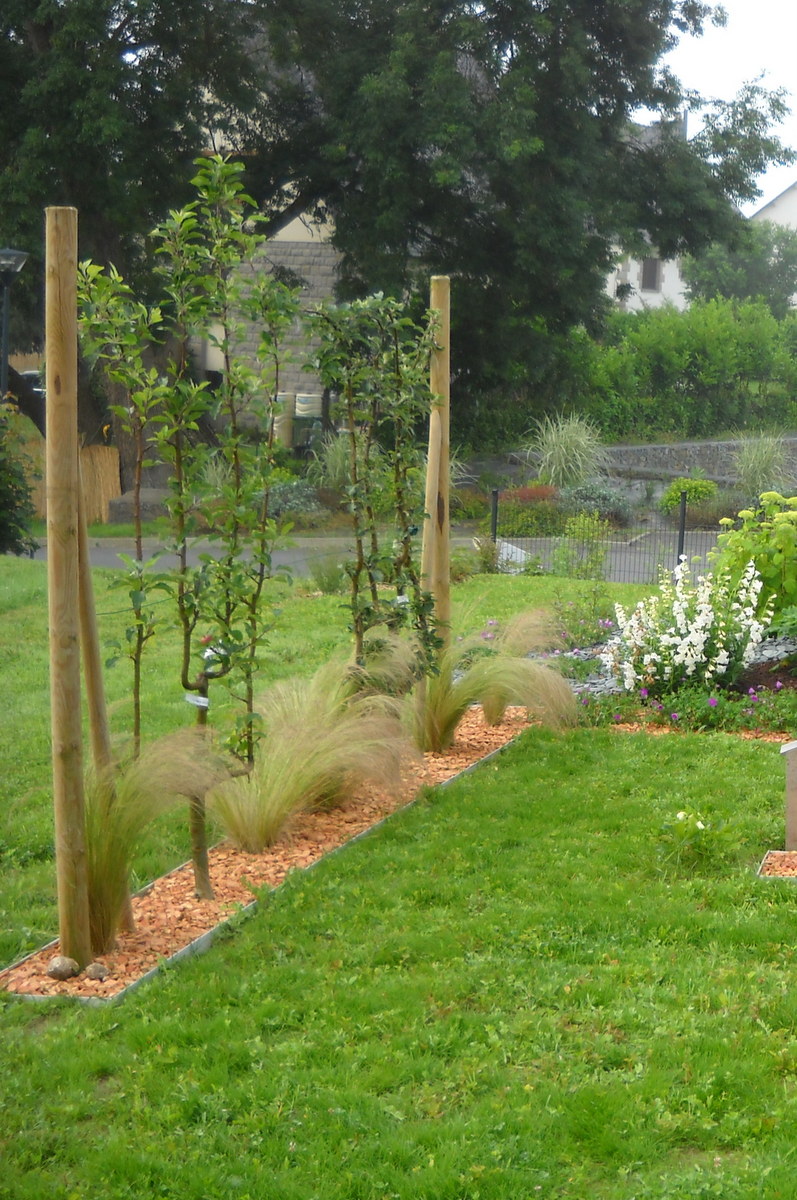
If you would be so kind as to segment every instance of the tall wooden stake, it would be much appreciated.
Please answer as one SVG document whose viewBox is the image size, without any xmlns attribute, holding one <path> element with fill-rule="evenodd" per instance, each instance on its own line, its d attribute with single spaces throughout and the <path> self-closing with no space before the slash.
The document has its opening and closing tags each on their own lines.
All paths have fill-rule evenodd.
<svg viewBox="0 0 797 1200">
<path fill-rule="evenodd" d="M 57 883 L 61 953 L 75 959 L 81 968 L 91 961 L 84 813 L 80 685 L 78 513 L 77 362 L 77 210 L 59 207 L 46 209 L 46 357 L 47 407 L 46 476 L 52 754 Z"/>
<path fill-rule="evenodd" d="M 449 467 L 450 387 L 450 279 L 445 276 L 434 276 L 431 281 L 430 308 L 439 314 L 437 346 L 431 358 L 430 387 L 437 400 L 430 415 L 428 459 L 425 500 L 426 514 L 422 552 L 421 571 L 424 586 L 433 593 L 438 634 L 447 645 L 450 631 Z"/>
<path fill-rule="evenodd" d="M 91 569 L 83 486 L 79 468 L 78 477 L 78 542 L 80 635 L 93 760 L 96 770 L 101 771 L 110 767 L 112 762 L 112 752 L 104 689 L 94 593 Z"/>
</svg>

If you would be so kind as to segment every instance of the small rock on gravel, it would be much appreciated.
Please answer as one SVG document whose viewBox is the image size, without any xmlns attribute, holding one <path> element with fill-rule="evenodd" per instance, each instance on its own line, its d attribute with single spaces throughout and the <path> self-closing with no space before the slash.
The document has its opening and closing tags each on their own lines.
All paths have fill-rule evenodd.
<svg viewBox="0 0 797 1200">
<path fill-rule="evenodd" d="M 87 978 L 99 981 L 103 981 L 109 976 L 109 970 L 104 964 L 95 961 L 89 964 L 85 973 Z"/>
<path fill-rule="evenodd" d="M 73 958 L 62 955 L 56 955 L 49 961 L 47 969 L 47 975 L 56 980 L 63 981 L 77 976 L 80 972 L 79 964 Z"/>
</svg>

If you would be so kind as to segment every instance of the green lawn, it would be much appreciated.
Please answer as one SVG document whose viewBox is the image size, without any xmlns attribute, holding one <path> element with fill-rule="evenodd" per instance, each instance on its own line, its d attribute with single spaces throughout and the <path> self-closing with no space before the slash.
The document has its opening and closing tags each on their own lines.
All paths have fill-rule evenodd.
<svg viewBox="0 0 797 1200">
<path fill-rule="evenodd" d="M 757 880 L 753 869 L 766 849 L 783 843 L 783 769 L 778 747 L 722 735 L 629 736 L 602 729 L 580 729 L 563 736 L 531 729 L 509 750 L 449 787 L 429 794 L 368 836 L 289 881 L 207 956 L 175 967 L 116 1006 L 100 1009 L 0 1000 L 4 1068 L 0 1085 L 0 1197 L 14 1200 L 164 1197 L 186 1200 L 508 1200 L 547 1197 L 599 1200 L 794 1197 L 797 1055 L 794 933 L 797 897 L 792 884 Z M 52 870 L 41 803 L 45 791 L 44 672 L 29 649 L 14 668 L 2 657 L 6 688 L 17 678 L 31 734 L 2 730 L 4 774 L 30 790 L 2 802 L 13 810 L 3 866 L 3 923 L 25 911 L 44 927 Z M 696 862 L 662 862 L 663 834 L 679 810 L 697 811 L 727 832 Z M 36 564 L 1 562 L 3 607 L 25 621 L 28 647 L 42 634 Z M 481 579 L 461 590 L 480 620 L 503 618 L 537 581 Z M 320 633 L 316 642 L 304 608 L 302 647 L 308 660 L 329 652 Z M 273 671 L 291 645 L 290 614 L 275 646 Z M 184 720 L 178 698 L 162 697 L 164 719 Z M 7 899 L 14 880 L 27 907 Z M 321 603 L 319 625 L 335 613 Z M 152 844 L 151 862 L 168 850 Z"/>
</svg>

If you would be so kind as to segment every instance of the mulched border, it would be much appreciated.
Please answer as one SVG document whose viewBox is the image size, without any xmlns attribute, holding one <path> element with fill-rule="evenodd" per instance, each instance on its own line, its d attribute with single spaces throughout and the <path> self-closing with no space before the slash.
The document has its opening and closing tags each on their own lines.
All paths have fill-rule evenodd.
<svg viewBox="0 0 797 1200">
<path fill-rule="evenodd" d="M 43 969 L 60 946 L 57 938 L 0 971 L 0 987 L 6 996 L 36 1002 L 65 998 L 87 1006 L 102 1006 L 120 1001 L 151 979 L 184 959 L 206 952 L 221 933 L 257 911 L 259 900 L 250 898 L 263 886 L 274 892 L 291 870 L 310 870 L 319 862 L 365 836 L 417 801 L 425 786 L 446 786 L 502 753 L 530 724 L 524 710 L 509 709 L 501 726 L 487 727 L 479 711 L 471 713 L 461 726 L 464 746 L 479 744 L 489 737 L 494 747 L 452 773 L 450 767 L 468 756 L 460 744 L 460 732 L 454 746 L 445 755 L 424 755 L 424 764 L 411 774 L 407 791 L 399 797 L 356 799 L 333 814 L 300 814 L 286 840 L 287 845 L 271 864 L 263 865 L 247 879 L 246 859 L 253 864 L 268 855 L 241 855 L 224 842 L 210 851 L 214 887 L 221 891 L 226 862 L 234 860 L 238 883 L 225 888 L 225 902 L 186 899 L 186 880 L 193 880 L 191 862 L 184 863 L 149 884 L 133 897 L 134 914 L 139 922 L 138 906 L 157 888 L 178 893 L 173 903 L 167 898 L 172 939 L 180 942 L 179 923 L 196 921 L 198 911 L 204 915 L 199 927 L 226 909 L 226 915 L 171 952 L 149 953 L 157 960 L 154 965 L 122 987 L 112 971 L 124 968 L 124 946 L 150 939 L 146 930 L 120 935 L 121 949 L 96 959 L 112 970 L 106 980 L 90 980 L 83 974 L 68 982 L 49 979 Z M 323 832 L 324 817 L 329 817 L 335 833 Z M 30 968 L 37 959 L 36 985 L 28 990 L 34 974 Z M 349 837 L 339 835 L 348 825 L 353 831 Z"/>
</svg>

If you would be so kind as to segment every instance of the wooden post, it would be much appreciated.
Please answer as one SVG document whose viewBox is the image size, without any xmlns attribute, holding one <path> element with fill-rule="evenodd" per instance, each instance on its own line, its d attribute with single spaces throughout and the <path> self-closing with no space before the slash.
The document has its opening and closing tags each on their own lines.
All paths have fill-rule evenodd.
<svg viewBox="0 0 797 1200">
<path fill-rule="evenodd" d="M 795 753 L 797 749 L 797 741 L 791 741 L 781 747 L 780 753 L 786 755 L 785 823 L 785 850 L 797 850 L 797 757 Z"/>
<path fill-rule="evenodd" d="M 78 469 L 78 543 L 80 635 L 86 691 L 93 761 L 97 772 L 110 768 L 112 760 L 111 744 L 104 689 L 94 593 L 90 562 L 84 492 L 81 474 Z"/>
<path fill-rule="evenodd" d="M 434 276 L 431 281 L 430 308 L 439 314 L 437 346 L 431 357 L 430 387 L 437 400 L 430 415 L 428 461 L 425 500 L 425 517 L 421 565 L 422 582 L 433 594 L 439 636 L 448 644 L 450 629 L 449 468 L 450 385 L 450 279 L 445 276 Z"/>
<path fill-rule="evenodd" d="M 78 518 L 77 357 L 77 210 L 59 207 L 46 209 L 46 470 L 51 718 L 56 861 L 61 953 L 76 960 L 82 969 L 91 961 L 84 813 L 80 687 Z"/>
</svg>

